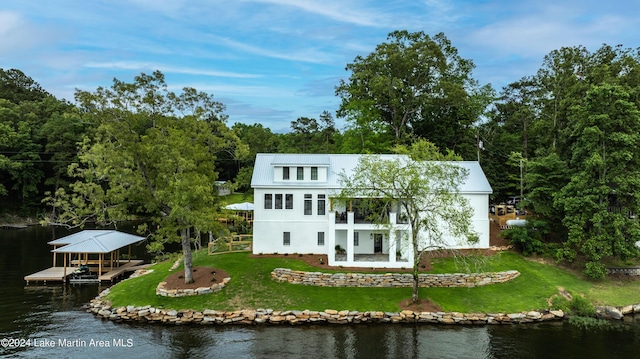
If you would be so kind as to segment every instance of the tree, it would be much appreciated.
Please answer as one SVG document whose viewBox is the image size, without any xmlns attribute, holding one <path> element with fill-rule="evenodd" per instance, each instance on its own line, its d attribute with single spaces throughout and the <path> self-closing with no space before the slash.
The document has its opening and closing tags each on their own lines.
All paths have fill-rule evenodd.
<svg viewBox="0 0 640 359">
<path fill-rule="evenodd" d="M 412 134 L 429 140 L 442 148 L 452 149 L 469 139 L 471 150 L 475 149 L 474 133 L 469 132 L 470 127 L 477 121 L 491 100 L 493 91 L 487 86 L 481 88 L 471 76 L 471 71 L 475 66 L 472 61 L 459 56 L 457 50 L 442 32 L 432 37 L 420 32 L 395 31 L 389 34 L 386 42 L 378 45 L 374 52 L 365 57 L 358 56 L 345 68 L 352 73 L 348 81 L 341 80 L 335 91 L 342 101 L 337 115 L 346 118 L 355 129 L 375 130 L 392 137 L 395 144 L 407 143 Z"/>
<path fill-rule="evenodd" d="M 640 239 L 640 222 L 631 218 L 640 211 L 640 154 L 637 149 L 640 144 L 640 112 L 623 87 L 618 85 L 603 84 L 592 88 L 588 92 L 583 105 L 573 108 L 572 120 L 575 125 L 570 141 L 572 153 L 570 168 L 572 175 L 568 184 L 562 188 L 561 195 L 555 201 L 564 208 L 565 215 L 563 222 L 568 230 L 568 238 L 559 255 L 563 259 L 573 260 L 579 252 L 586 257 L 585 275 L 599 279 L 607 274 L 603 260 L 611 256 L 624 259 L 639 255 L 637 244 Z"/>
<path fill-rule="evenodd" d="M 257 153 L 279 153 L 280 139 L 277 134 L 272 133 L 270 129 L 265 127 L 261 124 L 257 124 L 247 125 L 249 124 L 235 123 L 232 128 L 240 140 L 248 146 L 248 153 L 243 160 L 236 160 L 237 172 L 235 179 L 235 184 L 236 188 L 247 191 L 251 189 L 250 184 L 256 156 Z"/>
<path fill-rule="evenodd" d="M 94 122 L 96 129 L 95 139 L 86 138 L 80 154 L 80 163 L 71 165 L 70 169 L 79 179 L 70 186 L 71 192 L 67 194 L 64 189 L 58 190 L 55 196 L 47 198 L 48 203 L 61 209 L 61 214 L 55 220 L 58 224 L 81 225 L 90 217 L 101 223 L 116 223 L 140 214 L 150 217 L 158 227 L 152 235 L 153 241 L 148 246 L 149 250 L 158 252 L 164 249 L 164 243 L 177 241 L 182 243 L 186 284 L 193 281 L 192 272 L 191 245 L 188 233 L 191 227 L 203 232 L 217 229 L 220 225 L 215 220 L 219 207 L 215 181 L 218 175 L 214 163 L 217 152 L 235 147 L 235 136 L 227 136 L 221 112 L 223 105 L 213 100 L 213 96 L 186 87 L 180 95 L 167 91 L 163 74 L 157 71 L 150 75 L 142 74 L 136 77 L 133 83 L 126 83 L 115 79 L 111 88 L 98 88 L 95 92 L 77 91 L 76 98 L 82 111 Z M 139 230 L 147 229 L 144 225 Z"/>
<path fill-rule="evenodd" d="M 43 89 L 38 83 L 18 69 L 12 69 L 6 70 L 0 69 L 0 98 L 4 98 L 15 104 L 18 104 L 25 101 L 31 101 L 38 102 L 51 95 Z"/>
<path fill-rule="evenodd" d="M 28 202 L 31 197 L 38 192 L 43 176 L 42 163 L 40 155 L 42 147 L 40 143 L 39 128 L 44 121 L 39 115 L 40 104 L 36 102 L 26 101 L 19 104 L 15 104 L 5 99 L 0 99 L 0 195 L 12 194 L 15 199 L 22 202 Z"/>
<path fill-rule="evenodd" d="M 473 212 L 466 198 L 459 194 L 459 188 L 468 175 L 465 169 L 450 161 L 461 159 L 451 152 L 443 154 L 431 143 L 420 139 L 409 148 L 400 145 L 395 149 L 400 155 L 392 159 L 383 159 L 375 155 L 366 155 L 361 157 L 351 176 L 341 175 L 342 188 L 341 198 L 346 199 L 362 198 L 367 199 L 376 199 L 377 205 L 369 205 L 369 210 L 373 212 L 376 208 L 383 209 L 389 206 L 399 206 L 401 214 L 407 217 L 410 228 L 409 241 L 413 255 L 413 287 L 412 300 L 415 304 L 419 301 L 418 292 L 419 264 L 421 256 L 428 250 L 440 249 L 446 246 L 450 239 L 462 240 L 468 243 L 477 242 L 478 238 L 471 228 L 471 217 Z M 380 225 L 385 226 L 384 215 L 377 215 L 372 218 Z"/>
<path fill-rule="evenodd" d="M 332 116 L 328 111 L 323 111 L 319 117 L 319 121 L 314 118 L 301 117 L 296 120 L 291 122 L 291 132 L 281 135 L 281 144 L 280 149 L 282 152 L 297 153 L 333 153 L 335 140 L 338 133 Z"/>
</svg>

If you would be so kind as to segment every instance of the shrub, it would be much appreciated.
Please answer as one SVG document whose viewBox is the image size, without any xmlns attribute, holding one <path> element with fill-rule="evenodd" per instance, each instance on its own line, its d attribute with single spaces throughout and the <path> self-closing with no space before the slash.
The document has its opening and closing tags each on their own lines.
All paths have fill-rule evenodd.
<svg viewBox="0 0 640 359">
<path fill-rule="evenodd" d="M 528 256 L 534 254 L 541 254 L 544 252 L 545 246 L 541 239 L 541 233 L 533 228 L 527 226 L 525 227 L 519 227 L 506 230 L 503 232 L 503 236 L 509 240 L 511 244 L 519 248 L 524 256 Z"/>
<path fill-rule="evenodd" d="M 553 306 L 558 309 L 562 310 L 572 316 L 591 317 L 595 317 L 596 312 L 595 308 L 587 299 L 580 295 L 576 295 L 570 300 L 563 296 L 558 296 L 553 299 Z"/>
<path fill-rule="evenodd" d="M 607 276 L 607 270 L 605 265 L 601 263 L 592 261 L 586 263 L 585 266 L 584 274 L 590 278 L 595 279 L 601 279 Z"/>
</svg>

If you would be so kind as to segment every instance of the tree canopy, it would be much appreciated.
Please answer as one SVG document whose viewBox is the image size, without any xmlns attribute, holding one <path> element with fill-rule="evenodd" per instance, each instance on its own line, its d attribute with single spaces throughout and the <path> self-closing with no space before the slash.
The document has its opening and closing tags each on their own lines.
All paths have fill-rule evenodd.
<svg viewBox="0 0 640 359">
<path fill-rule="evenodd" d="M 352 73 L 348 81 L 341 80 L 335 92 L 342 99 L 338 115 L 347 119 L 355 135 L 369 136 L 372 132 L 379 136 L 388 137 L 396 144 L 406 144 L 413 136 L 428 139 L 439 147 L 456 151 L 468 156 L 475 152 L 475 144 L 472 128 L 491 101 L 493 92 L 489 86 L 480 87 L 471 75 L 474 65 L 472 60 L 462 58 L 443 32 L 431 37 L 423 32 L 394 31 L 388 35 L 387 42 L 378 45 L 374 51 L 365 57 L 358 56 L 345 68 Z M 364 148 L 368 151 L 377 148 Z"/>
<path fill-rule="evenodd" d="M 214 162 L 217 153 L 230 148 L 238 149 L 237 138 L 224 124 L 223 105 L 213 100 L 213 96 L 188 88 L 179 95 L 167 90 L 163 75 L 158 71 L 152 75 L 140 74 L 129 84 L 115 79 L 111 88 L 98 88 L 95 92 L 77 91 L 76 97 L 81 109 L 93 122 L 96 128 L 96 137 L 86 139 L 80 154 L 80 162 L 70 168 L 78 180 L 70 186 L 70 193 L 61 188 L 49 202 L 62 210 L 56 222 L 79 226 L 90 217 L 104 224 L 127 220 L 138 214 L 145 214 L 153 219 L 157 227 L 152 233 L 153 241 L 147 247 L 154 252 L 161 252 L 166 242 L 181 241 L 183 250 L 186 282 L 191 282 L 191 245 L 187 230 L 194 228 L 200 231 L 210 231 L 220 226 L 214 219 L 220 210 L 215 183 L 218 175 Z"/>
</svg>

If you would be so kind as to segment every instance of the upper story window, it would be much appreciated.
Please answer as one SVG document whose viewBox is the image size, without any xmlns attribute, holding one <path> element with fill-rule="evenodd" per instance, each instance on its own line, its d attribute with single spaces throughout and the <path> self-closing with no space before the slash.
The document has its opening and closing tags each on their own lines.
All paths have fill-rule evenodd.
<svg viewBox="0 0 640 359">
<path fill-rule="evenodd" d="M 310 194 L 305 194 L 304 197 L 304 214 L 307 215 L 311 215 L 312 213 L 312 195 Z"/>
<path fill-rule="evenodd" d="M 297 180 L 304 180 L 304 168 L 302 167 L 297 167 Z"/>
<path fill-rule="evenodd" d="M 275 194 L 275 209 L 282 209 L 283 207 L 283 195 L 281 194 Z"/>
<path fill-rule="evenodd" d="M 283 180 L 289 180 L 290 178 L 290 168 L 288 167 L 283 167 Z"/>
<path fill-rule="evenodd" d="M 265 194 L 264 199 L 264 209 L 272 209 L 272 194 Z"/>
<path fill-rule="evenodd" d="M 311 167 L 311 180 L 318 180 L 318 167 Z"/>
<path fill-rule="evenodd" d="M 326 206 L 325 199 L 325 195 L 323 194 L 318 194 L 317 199 L 318 197 L 317 206 L 317 214 L 320 215 L 325 215 L 325 210 Z"/>
<path fill-rule="evenodd" d="M 285 208 L 288 209 L 293 209 L 293 194 L 286 194 L 285 197 Z"/>
</svg>

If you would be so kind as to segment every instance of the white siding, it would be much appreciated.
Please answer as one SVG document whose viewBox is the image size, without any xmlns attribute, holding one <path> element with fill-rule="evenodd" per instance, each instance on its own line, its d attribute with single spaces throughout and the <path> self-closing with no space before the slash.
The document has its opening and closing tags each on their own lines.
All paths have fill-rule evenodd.
<svg viewBox="0 0 640 359">
<path fill-rule="evenodd" d="M 369 254 L 374 252 L 374 233 L 380 233 L 374 224 L 360 223 L 335 223 L 335 211 L 341 212 L 345 210 L 344 206 L 330 208 L 331 194 L 340 192 L 338 174 L 344 171 L 348 174 L 356 164 L 360 155 L 345 155 L 257 154 L 252 181 L 254 192 L 254 217 L 253 230 L 254 242 L 253 249 L 254 253 L 274 253 L 327 254 L 331 264 L 336 244 L 353 253 L 348 253 L 348 261 L 334 262 L 335 265 L 352 265 L 377 266 L 376 262 L 350 262 L 355 254 Z M 471 174 L 461 189 L 474 211 L 472 218 L 472 226 L 480 236 L 480 242 L 472 247 L 489 248 L 488 195 L 492 192 L 482 170 L 477 162 L 460 162 L 461 165 L 469 169 Z M 382 251 L 388 255 L 391 246 L 394 251 L 401 251 L 405 257 L 410 255 L 410 247 L 406 239 L 410 237 L 407 231 L 403 237 L 402 232 L 407 230 L 406 225 L 397 225 L 392 234 L 384 232 Z M 325 215 L 318 215 L 317 206 L 319 193 L 325 196 Z M 312 215 L 304 215 L 305 194 L 311 194 Z M 461 239 L 448 238 L 447 243 L 450 248 L 469 248 L 459 244 Z M 264 209 L 264 194 L 272 194 L 272 204 L 270 209 Z M 393 267 L 405 266 L 407 262 L 395 262 L 395 256 L 392 263 L 379 262 L 380 265 Z M 282 194 L 282 209 L 275 209 L 275 194 Z M 293 209 L 286 209 L 286 194 L 293 195 Z M 290 232 L 290 246 L 283 245 L 283 232 Z M 311 180 L 311 167 L 318 167 L 318 180 Z M 297 167 L 304 168 L 304 180 L 297 180 Z M 353 246 L 353 232 L 359 233 L 359 246 Z M 283 180 L 283 167 L 289 167 L 289 180 Z M 318 245 L 318 232 L 324 232 L 324 245 Z M 401 238 L 406 240 L 400 245 L 395 244 Z M 383 155 L 383 158 L 394 158 L 396 155 Z M 394 241 L 394 245 L 390 246 L 389 241 Z"/>
<path fill-rule="evenodd" d="M 317 210 L 318 194 L 327 194 L 324 190 L 273 188 L 275 189 L 256 189 L 254 193 L 254 201 L 255 205 L 253 229 L 254 253 L 302 253 L 327 254 L 330 211 L 328 211 L 328 199 L 325 197 L 325 215 L 319 215 Z M 267 192 L 275 197 L 275 194 L 283 194 L 283 209 L 264 209 L 264 196 Z M 304 215 L 304 194 L 312 194 L 312 215 Z M 285 194 L 293 194 L 293 209 L 285 209 Z M 283 246 L 283 232 L 291 232 L 291 246 Z M 317 232 L 325 232 L 325 246 L 317 246 Z"/>
</svg>

